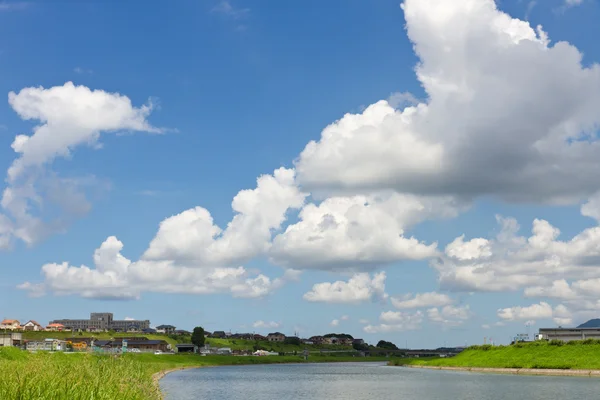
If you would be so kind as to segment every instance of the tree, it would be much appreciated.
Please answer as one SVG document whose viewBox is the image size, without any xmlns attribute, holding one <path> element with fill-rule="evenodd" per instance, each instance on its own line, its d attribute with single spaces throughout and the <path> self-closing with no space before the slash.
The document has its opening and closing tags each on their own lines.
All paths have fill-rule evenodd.
<svg viewBox="0 0 600 400">
<path fill-rule="evenodd" d="M 359 343 L 353 343 L 352 348 L 358 351 L 368 351 L 370 346 L 364 343 L 363 344 Z"/>
<path fill-rule="evenodd" d="M 300 339 L 297 337 L 286 337 L 284 340 L 284 344 L 293 345 L 300 345 L 301 343 Z"/>
<path fill-rule="evenodd" d="M 191 336 L 191 342 L 195 345 L 199 347 L 203 347 L 205 343 L 205 339 L 204 330 L 202 327 L 195 327 Z"/>
<path fill-rule="evenodd" d="M 391 342 L 381 340 L 377 343 L 376 347 L 379 348 L 393 350 L 398 350 L 397 346 Z"/>
</svg>

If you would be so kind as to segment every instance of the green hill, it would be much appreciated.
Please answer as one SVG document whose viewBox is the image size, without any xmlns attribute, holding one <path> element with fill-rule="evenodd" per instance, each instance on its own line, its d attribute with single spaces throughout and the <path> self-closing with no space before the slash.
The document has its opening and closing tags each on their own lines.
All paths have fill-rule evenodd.
<svg viewBox="0 0 600 400">
<path fill-rule="evenodd" d="M 493 346 L 489 345 L 479 346 L 472 346 L 456 356 L 450 358 L 420 359 L 403 359 L 391 361 L 391 365 L 420 365 L 458 367 L 503 368 L 556 369 L 600 369 L 600 341 L 592 339 L 565 343 L 557 341 L 541 341 L 529 343 L 519 343 L 509 346 Z"/>
</svg>

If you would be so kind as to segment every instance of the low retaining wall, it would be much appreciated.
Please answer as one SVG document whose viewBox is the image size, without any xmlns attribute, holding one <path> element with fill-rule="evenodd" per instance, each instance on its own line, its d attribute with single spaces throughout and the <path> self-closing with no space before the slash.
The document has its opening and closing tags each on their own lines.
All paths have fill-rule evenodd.
<svg viewBox="0 0 600 400">
<path fill-rule="evenodd" d="M 600 377 L 600 370 L 580 370 L 558 369 L 528 369 L 524 368 L 520 369 L 516 368 L 490 368 L 468 367 L 448 367 L 434 366 L 412 365 L 404 365 L 404 367 L 437 370 L 460 371 L 470 372 L 489 373 L 523 375 L 561 376 L 595 377 Z"/>
</svg>

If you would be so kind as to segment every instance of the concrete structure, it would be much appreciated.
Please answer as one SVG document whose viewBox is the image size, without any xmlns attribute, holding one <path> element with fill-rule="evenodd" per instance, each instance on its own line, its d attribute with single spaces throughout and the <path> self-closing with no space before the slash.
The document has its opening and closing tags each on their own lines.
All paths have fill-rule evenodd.
<svg viewBox="0 0 600 400">
<path fill-rule="evenodd" d="M 222 355 L 228 355 L 232 354 L 232 350 L 229 348 L 218 348 L 217 350 L 217 354 Z"/>
<path fill-rule="evenodd" d="M 267 340 L 271 342 L 284 342 L 286 337 L 285 335 L 279 332 L 275 332 L 273 333 L 269 333 L 267 337 Z"/>
<path fill-rule="evenodd" d="M 90 313 L 90 319 L 64 319 L 51 321 L 51 324 L 62 324 L 66 330 L 81 331 L 101 331 L 112 330 L 125 332 L 132 331 L 141 331 L 150 327 L 150 320 L 113 320 L 113 313 Z"/>
<path fill-rule="evenodd" d="M 28 341 L 26 344 L 26 349 L 29 351 L 65 351 L 67 346 L 66 345 L 67 341 L 56 339 L 48 338 L 41 341 Z"/>
<path fill-rule="evenodd" d="M 44 329 L 41 324 L 33 320 L 31 320 L 29 321 L 23 325 L 22 324 L 22 329 L 26 331 L 40 331 L 44 330 Z"/>
<path fill-rule="evenodd" d="M 0 330 L 17 330 L 21 329 L 20 322 L 17 320 L 9 319 L 5 319 L 0 322 Z"/>
<path fill-rule="evenodd" d="M 593 339 L 600 339 L 600 328 L 540 328 L 539 331 L 538 339 L 543 340 L 560 340 L 566 342 L 578 340 Z"/>
<path fill-rule="evenodd" d="M 198 346 L 195 345 L 190 343 L 191 344 L 178 344 L 176 345 L 177 353 L 198 353 Z"/>
<path fill-rule="evenodd" d="M 22 333 L 12 332 L 10 333 L 0 333 L 0 347 L 8 347 L 21 346 L 22 342 Z"/>
</svg>

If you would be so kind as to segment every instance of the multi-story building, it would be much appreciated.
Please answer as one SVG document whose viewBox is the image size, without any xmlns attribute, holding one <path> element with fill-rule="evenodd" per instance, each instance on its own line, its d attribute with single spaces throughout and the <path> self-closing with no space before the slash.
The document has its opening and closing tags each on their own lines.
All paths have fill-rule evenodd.
<svg viewBox="0 0 600 400">
<path fill-rule="evenodd" d="M 566 342 L 578 340 L 593 339 L 600 339 L 600 328 L 540 328 L 539 331 L 538 339 L 543 340 L 560 340 Z"/>
<path fill-rule="evenodd" d="M 62 324 L 66 330 L 81 331 L 104 331 L 108 330 L 123 331 L 141 331 L 141 330 L 150 328 L 150 320 L 113 320 L 113 313 L 90 313 L 90 319 L 64 319 L 51 321 L 51 324 Z"/>
</svg>

